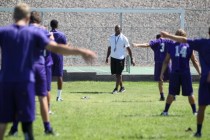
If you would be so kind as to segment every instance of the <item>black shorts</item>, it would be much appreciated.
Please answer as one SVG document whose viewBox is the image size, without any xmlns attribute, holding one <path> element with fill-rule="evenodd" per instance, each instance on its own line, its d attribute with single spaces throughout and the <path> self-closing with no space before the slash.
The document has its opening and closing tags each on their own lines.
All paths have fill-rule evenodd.
<svg viewBox="0 0 210 140">
<path fill-rule="evenodd" d="M 124 68 L 125 59 L 119 60 L 121 59 L 116 59 L 111 57 L 111 74 L 117 74 L 121 75 Z"/>
</svg>

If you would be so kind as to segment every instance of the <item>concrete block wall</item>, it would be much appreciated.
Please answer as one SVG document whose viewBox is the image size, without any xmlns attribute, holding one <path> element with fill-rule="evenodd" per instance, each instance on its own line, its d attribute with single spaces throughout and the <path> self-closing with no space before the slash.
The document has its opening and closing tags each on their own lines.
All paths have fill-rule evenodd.
<svg viewBox="0 0 210 140">
<path fill-rule="evenodd" d="M 134 8 L 182 8 L 186 10 L 185 17 L 185 28 L 190 38 L 199 37 L 208 37 L 207 32 L 210 21 L 210 0 L 105 0 L 57 0 L 0 0 L 0 7 L 13 7 L 20 1 L 28 3 L 32 7 L 46 8 L 47 7 L 54 8 L 52 7 L 61 8 Z M 72 46 L 88 48 L 97 52 L 98 54 L 98 60 L 92 65 L 104 65 L 107 50 L 108 42 L 107 40 L 110 35 L 114 33 L 114 26 L 119 23 L 119 14 L 115 13 L 56 13 L 51 12 L 43 14 L 43 24 L 49 26 L 50 19 L 57 19 L 60 23 L 59 29 L 65 33 L 69 41 Z M 130 42 L 140 42 L 138 43 L 148 42 L 152 39 L 154 39 L 156 34 L 162 30 L 165 30 L 174 33 L 180 26 L 179 14 L 131 14 L 123 14 L 123 32 L 128 38 Z M 149 49 L 134 49 L 132 48 L 134 56 L 138 65 L 144 66 L 145 65 L 153 65 L 153 52 Z M 65 57 L 64 63 L 66 66 L 77 65 L 79 66 L 86 65 L 80 57 Z M 0 26 L 6 25 L 12 22 L 11 13 L 0 12 Z"/>
</svg>

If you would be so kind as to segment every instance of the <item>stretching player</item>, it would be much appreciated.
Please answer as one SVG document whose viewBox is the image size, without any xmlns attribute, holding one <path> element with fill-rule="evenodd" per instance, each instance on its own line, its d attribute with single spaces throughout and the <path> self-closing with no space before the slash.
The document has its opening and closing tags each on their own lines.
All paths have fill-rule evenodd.
<svg viewBox="0 0 210 140">
<path fill-rule="evenodd" d="M 62 93 L 63 77 L 63 55 L 54 53 L 52 53 L 53 64 L 52 67 L 52 75 L 57 77 L 57 88 L 58 88 L 56 101 L 61 101 L 63 100 L 61 95 Z M 54 38 L 57 43 L 67 44 L 67 40 L 66 37 L 63 32 L 61 32 L 57 30 L 58 26 L 58 21 L 56 20 L 52 20 L 50 23 L 51 28 L 51 32 L 53 33 Z"/>
<path fill-rule="evenodd" d="M 48 94 L 49 84 L 48 85 L 48 90 L 47 87 L 47 77 L 46 79 L 47 72 L 45 66 L 46 63 L 48 59 L 45 62 L 44 55 L 44 50 L 40 51 L 41 50 L 35 50 L 35 60 L 36 58 L 33 68 L 34 68 L 35 76 L 35 85 L 36 95 L 38 96 L 40 104 L 40 109 L 44 127 L 45 131 L 44 130 L 45 134 L 54 134 L 53 130 L 51 127 L 49 119 L 48 106 L 48 102 L 47 98 Z M 30 22 L 30 26 L 34 29 L 32 30 L 42 31 L 47 35 L 45 36 L 50 37 L 51 36 L 49 32 L 43 29 L 44 28 L 40 25 L 41 21 L 41 18 L 39 13 L 34 11 L 32 13 L 31 11 Z M 13 125 L 10 130 L 8 135 L 10 136 L 14 136 L 17 135 L 18 129 L 18 121 L 14 121 L 13 124 Z"/>
<path fill-rule="evenodd" d="M 164 73 L 171 58 L 172 64 L 172 70 L 170 75 L 169 88 L 169 93 L 166 101 L 165 110 L 160 114 L 166 116 L 168 115 L 168 111 L 173 101 L 174 97 L 175 96 L 180 94 L 180 85 L 182 88 L 182 95 L 184 96 L 188 96 L 188 99 L 192 109 L 193 114 L 195 115 L 197 114 L 196 110 L 195 99 L 193 93 L 192 82 L 191 75 L 190 71 L 189 60 L 191 60 L 193 64 L 199 75 L 200 75 L 199 63 L 198 63 L 196 59 L 193 51 L 189 46 L 187 43 L 184 43 L 172 42 L 169 48 L 168 47 L 168 52 L 163 63 L 160 78 L 162 81 L 164 77 Z M 186 33 L 183 30 L 179 29 L 176 33 L 177 36 L 182 36 L 186 37 Z"/>
<path fill-rule="evenodd" d="M 162 39 L 159 33 L 156 37 L 156 40 L 149 41 L 151 42 L 149 43 L 138 44 L 134 43 L 132 44 L 134 48 L 135 47 L 146 48 L 150 47 L 154 52 L 154 59 L 155 63 L 154 72 L 154 80 L 157 81 L 158 81 L 158 86 L 160 94 L 160 101 L 164 101 L 165 100 L 163 88 L 163 81 L 160 80 L 160 75 L 162 67 L 162 64 L 167 53 L 168 47 L 168 46 L 171 42 L 170 40 Z M 166 71 L 164 73 L 164 79 L 162 80 L 166 81 L 169 80 L 170 68 L 170 63 L 167 67 Z"/>
<path fill-rule="evenodd" d="M 198 100 L 199 107 L 197 117 L 197 130 L 195 134 L 193 135 L 196 137 L 201 137 L 202 135 L 202 127 L 204 118 L 205 110 L 208 104 L 209 106 L 210 104 L 210 46 L 210 39 L 199 39 L 191 40 L 193 39 L 188 39 L 185 37 L 183 37 L 172 35 L 166 32 L 161 32 L 161 33 L 163 36 L 164 37 L 174 40 L 181 43 L 188 43 L 190 48 L 198 52 L 199 54 L 199 58 L 201 66 L 201 75 L 199 87 Z M 209 37 L 210 35 L 210 27 L 209 29 Z"/>
<path fill-rule="evenodd" d="M 28 5 L 22 3 L 17 5 L 14 9 L 13 17 L 15 22 L 15 24 L 0 28 L 0 42 L 2 61 L 0 76 L 0 136 L 0 140 L 3 140 L 6 127 L 6 124 L 15 120 L 22 122 L 22 128 L 24 135 L 25 140 L 34 140 L 32 125 L 35 118 L 35 92 L 34 81 L 35 81 L 33 69 L 34 59 L 34 49 L 40 49 L 40 51 L 46 48 L 48 50 L 66 55 L 81 55 L 87 62 L 91 60 L 96 57 L 95 53 L 89 50 L 70 47 L 49 40 L 43 32 L 35 31 L 30 27 L 28 27 L 30 16 L 30 9 Z"/>
</svg>

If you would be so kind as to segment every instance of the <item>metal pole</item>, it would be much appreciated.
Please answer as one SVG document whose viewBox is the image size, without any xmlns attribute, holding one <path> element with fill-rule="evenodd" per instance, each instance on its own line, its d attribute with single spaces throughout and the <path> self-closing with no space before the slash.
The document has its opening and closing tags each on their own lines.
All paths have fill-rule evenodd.
<svg viewBox="0 0 210 140">
<path fill-rule="evenodd" d="M 120 22 L 120 26 L 122 30 L 123 28 L 123 13 L 120 13 L 120 20 L 119 18 Z"/>
<path fill-rule="evenodd" d="M 183 10 L 180 15 L 180 20 L 181 28 L 184 29 L 185 23 L 185 12 Z"/>
</svg>

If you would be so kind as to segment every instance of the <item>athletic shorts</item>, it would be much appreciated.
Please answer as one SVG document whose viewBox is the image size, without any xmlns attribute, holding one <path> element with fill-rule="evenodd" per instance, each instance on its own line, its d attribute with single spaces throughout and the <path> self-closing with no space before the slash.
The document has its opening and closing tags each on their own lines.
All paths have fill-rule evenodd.
<svg viewBox="0 0 210 140">
<path fill-rule="evenodd" d="M 53 63 L 52 68 L 52 74 L 53 76 L 62 77 L 63 75 L 63 56 L 58 55 L 60 56 L 58 56 L 54 54 L 52 54 Z"/>
<path fill-rule="evenodd" d="M 52 70 L 51 66 L 46 66 L 46 74 L 47 80 L 46 81 L 47 87 L 47 91 L 51 91 L 51 87 L 52 75 Z"/>
<path fill-rule="evenodd" d="M 124 68 L 125 59 L 120 60 L 118 59 L 112 58 L 111 56 L 111 74 L 116 74 L 121 75 Z"/>
<path fill-rule="evenodd" d="M 160 76 L 162 68 L 162 63 L 156 62 L 155 61 L 154 74 L 154 80 L 156 81 L 160 81 Z M 167 81 L 168 81 L 170 76 L 170 66 L 168 66 L 164 74 L 164 79 L 162 80 Z"/>
<path fill-rule="evenodd" d="M 203 76 L 201 76 L 199 88 L 198 103 L 200 105 L 210 105 L 210 83 L 207 82 L 207 75 Z"/>
<path fill-rule="evenodd" d="M 35 81 L 35 91 L 37 96 L 47 96 L 47 87 L 46 72 L 45 65 L 39 64 L 34 64 Z"/>
<path fill-rule="evenodd" d="M 178 73 L 172 73 L 170 74 L 169 87 L 169 94 L 173 95 L 176 96 L 174 95 L 179 95 L 180 93 L 180 89 L 182 86 L 182 95 L 185 96 L 189 96 L 193 95 L 192 81 L 191 74 L 189 73 L 182 73 L 176 72 Z"/>
<path fill-rule="evenodd" d="M 5 123 L 12 122 L 15 120 L 23 122 L 32 122 L 35 118 L 35 92 L 34 83 L 30 82 L 1 82 L 0 85 L 0 123 Z"/>
</svg>

